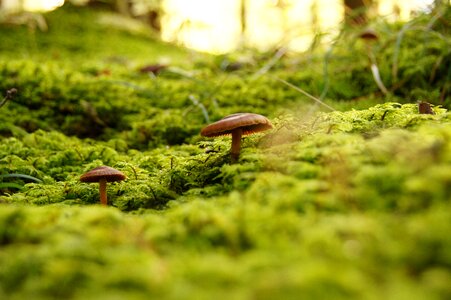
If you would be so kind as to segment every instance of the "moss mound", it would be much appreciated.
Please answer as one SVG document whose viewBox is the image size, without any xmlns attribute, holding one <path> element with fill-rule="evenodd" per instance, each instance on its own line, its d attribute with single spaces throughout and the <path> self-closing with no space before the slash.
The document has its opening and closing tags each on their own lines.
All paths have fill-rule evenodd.
<svg viewBox="0 0 451 300">
<path fill-rule="evenodd" d="M 440 63 L 449 62 L 449 30 L 444 24 L 449 8 L 421 16 L 407 24 L 375 24 L 386 33 L 374 48 L 389 95 L 380 95 L 368 69 L 364 45 L 354 37 L 341 38 L 329 52 L 309 53 L 301 57 L 285 57 L 262 75 L 268 61 L 255 54 L 253 63 L 234 72 L 220 66 L 227 60 L 233 61 L 234 55 L 218 57 L 196 54 L 159 42 L 147 31 L 114 26 L 117 17 L 107 13 L 67 6 L 46 16 L 49 32 L 30 32 L 20 26 L 0 25 L 3 41 L 0 47 L 0 91 L 17 88 L 18 94 L 0 107 L 0 299 L 110 299 L 119 298 L 210 299 L 215 297 L 237 299 L 312 299 L 445 299 L 451 296 L 451 206 L 451 117 L 446 86 L 449 70 Z M 198 133 L 204 125 L 231 113 L 245 111 L 261 113 L 270 118 L 276 127 L 267 133 L 244 137 L 239 163 L 230 163 L 230 136 L 204 140 Z M 98 185 L 79 182 L 81 174 L 100 165 L 110 165 L 126 174 L 127 180 L 107 185 L 109 207 L 100 207 Z M 327 95 L 327 103 L 340 110 L 329 112 L 322 109 L 279 79 L 288 81 L 315 95 Z M 158 63 L 161 55 L 171 58 L 169 66 L 156 75 L 139 72 L 141 66 Z M 434 114 L 420 114 L 414 101 L 429 100 Z M 415 44 L 419 31 L 429 43 Z M 422 57 L 417 66 L 411 55 Z M 108 37 L 99 45 L 99 35 Z M 391 63 L 396 55 L 396 73 Z M 76 40 L 67 33 L 80 35 Z"/>
</svg>

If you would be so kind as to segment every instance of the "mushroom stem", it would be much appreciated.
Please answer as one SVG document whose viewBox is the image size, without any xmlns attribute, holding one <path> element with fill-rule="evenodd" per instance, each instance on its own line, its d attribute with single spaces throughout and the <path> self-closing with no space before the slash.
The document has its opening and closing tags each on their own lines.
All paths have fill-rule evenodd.
<svg viewBox="0 0 451 300">
<path fill-rule="evenodd" d="M 370 66 L 372 74 L 375 81 L 380 90 L 382 91 L 384 95 L 388 95 L 388 91 L 382 81 L 380 76 L 379 71 L 377 64 L 374 63 Z"/>
<path fill-rule="evenodd" d="M 236 162 L 238 160 L 240 153 L 241 140 L 242 134 L 243 132 L 241 128 L 236 128 L 232 133 L 232 143 L 231 152 L 232 162 Z"/>
<path fill-rule="evenodd" d="M 101 204 L 105 206 L 107 205 L 107 193 L 106 188 L 107 180 L 104 178 L 103 178 L 99 180 L 99 184 L 100 200 Z"/>
<path fill-rule="evenodd" d="M 384 95 L 388 95 L 388 91 L 381 79 L 380 75 L 375 56 L 372 50 L 370 43 L 366 40 L 366 47 L 367 53 L 370 63 L 370 68 L 374 79 L 378 87 L 383 93 Z"/>
</svg>

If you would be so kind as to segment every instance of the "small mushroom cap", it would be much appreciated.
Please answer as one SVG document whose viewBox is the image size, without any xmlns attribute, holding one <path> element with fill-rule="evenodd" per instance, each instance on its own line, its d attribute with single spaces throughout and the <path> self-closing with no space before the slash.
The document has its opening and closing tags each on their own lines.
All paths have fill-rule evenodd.
<svg viewBox="0 0 451 300">
<path fill-rule="evenodd" d="M 420 114 L 435 114 L 430 103 L 422 101 L 423 102 L 418 103 L 418 109 Z"/>
<path fill-rule="evenodd" d="M 269 120 L 265 117 L 261 115 L 252 113 L 235 113 L 224 118 L 205 127 L 201 131 L 201 135 L 208 137 L 214 137 L 218 136 L 231 134 L 236 129 L 241 128 L 243 132 L 243 135 L 250 134 L 267 130 L 273 128 L 273 126 Z"/>
<path fill-rule="evenodd" d="M 379 37 L 377 33 L 374 29 L 370 28 L 365 28 L 359 35 L 359 37 L 366 40 L 377 40 Z"/>
<path fill-rule="evenodd" d="M 106 179 L 107 181 L 108 182 L 121 181 L 125 179 L 126 177 L 123 173 L 113 168 L 106 166 L 101 166 L 93 169 L 84 174 L 80 177 L 80 181 L 85 182 L 98 182 L 102 179 Z"/>
</svg>

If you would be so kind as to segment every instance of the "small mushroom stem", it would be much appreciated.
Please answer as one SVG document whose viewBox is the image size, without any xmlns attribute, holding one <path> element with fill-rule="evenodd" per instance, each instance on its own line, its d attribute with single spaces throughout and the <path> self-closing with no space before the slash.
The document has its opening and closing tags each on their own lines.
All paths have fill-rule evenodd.
<svg viewBox="0 0 451 300">
<path fill-rule="evenodd" d="M 107 205 L 107 193 L 106 188 L 107 180 L 104 178 L 103 178 L 99 180 L 99 184 L 100 200 L 101 204 L 105 206 Z"/>
<path fill-rule="evenodd" d="M 241 140 L 242 134 L 243 132 L 241 128 L 237 128 L 239 129 L 235 129 L 232 133 L 232 143 L 231 152 L 232 162 L 236 162 L 238 160 L 240 153 Z"/>
<path fill-rule="evenodd" d="M 388 91 L 382 81 L 380 75 L 378 67 L 376 63 L 375 63 L 370 66 L 373 77 L 378 87 L 383 93 L 385 95 L 389 94 L 388 93 Z"/>
<path fill-rule="evenodd" d="M 376 60 L 376 58 L 372 50 L 370 43 L 367 41 L 366 43 L 366 47 L 367 53 L 370 63 L 370 68 L 374 79 L 379 89 L 382 91 L 384 95 L 388 95 L 388 91 L 382 81 L 380 75 Z"/>
</svg>

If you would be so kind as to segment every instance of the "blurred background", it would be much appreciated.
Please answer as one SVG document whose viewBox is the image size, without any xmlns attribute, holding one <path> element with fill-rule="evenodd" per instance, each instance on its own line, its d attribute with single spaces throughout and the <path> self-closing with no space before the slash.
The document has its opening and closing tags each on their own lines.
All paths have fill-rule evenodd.
<svg viewBox="0 0 451 300">
<path fill-rule="evenodd" d="M 342 26 L 365 26 L 368 21 L 375 17 L 391 22 L 406 22 L 420 12 L 429 11 L 444 0 L 429 0 L 188 0 L 66 0 L 74 5 L 85 6 L 102 6 L 120 13 L 124 16 L 138 20 L 152 28 L 163 40 L 176 43 L 192 49 L 217 54 L 227 53 L 239 49 L 250 48 L 262 51 L 283 47 L 296 51 L 304 51 L 316 46 L 328 43 L 336 37 Z M 40 13 L 56 9 L 64 4 L 64 0 L 0 0 L 0 18 L 27 12 Z M 41 20 L 40 28 L 45 30 L 45 20 Z"/>
</svg>

